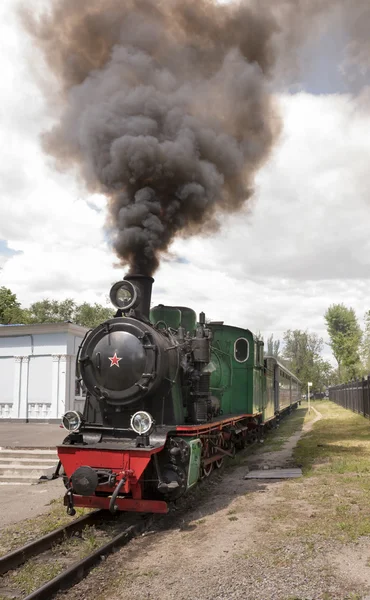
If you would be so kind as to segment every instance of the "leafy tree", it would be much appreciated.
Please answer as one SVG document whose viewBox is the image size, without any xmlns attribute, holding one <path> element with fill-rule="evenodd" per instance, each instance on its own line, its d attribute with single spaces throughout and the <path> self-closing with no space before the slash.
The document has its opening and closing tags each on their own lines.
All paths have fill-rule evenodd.
<svg viewBox="0 0 370 600">
<path fill-rule="evenodd" d="M 311 334 L 307 331 L 295 330 L 288 330 L 284 335 L 284 348 L 283 357 L 288 367 L 302 382 L 305 387 L 308 381 L 312 381 L 313 385 L 313 391 L 321 391 L 325 385 L 324 380 L 330 365 L 322 359 L 321 354 L 323 346 L 323 340 L 315 334 Z"/>
<path fill-rule="evenodd" d="M 313 377 L 314 381 L 317 381 L 316 387 L 314 389 L 318 391 L 322 391 L 331 385 L 335 385 L 339 382 L 338 375 L 331 363 L 319 357 L 315 362 L 314 367 L 314 373 L 315 373 Z"/>
<path fill-rule="evenodd" d="M 370 374 L 370 309 L 365 314 L 365 326 L 362 343 L 361 352 L 364 368 L 364 374 L 366 375 Z"/>
<path fill-rule="evenodd" d="M 73 321 L 76 308 L 76 303 L 71 299 L 67 299 L 63 301 L 44 299 L 34 303 L 28 308 L 29 322 L 32 323 L 48 323 L 69 321 Z"/>
<path fill-rule="evenodd" d="M 268 337 L 267 342 L 267 354 L 268 356 L 272 356 L 276 358 L 279 358 L 280 343 L 280 340 L 274 340 L 273 338 L 273 334 L 272 334 Z"/>
<path fill-rule="evenodd" d="M 89 327 L 94 327 L 115 315 L 115 311 L 109 308 L 96 303 L 92 305 L 86 302 L 78 306 L 73 299 L 68 299 L 61 301 L 45 299 L 32 304 L 28 310 L 29 323 L 49 323 L 70 321 L 82 326 Z"/>
<path fill-rule="evenodd" d="M 359 353 L 362 336 L 362 332 L 357 320 L 354 310 L 352 308 L 348 308 L 342 304 L 334 304 L 329 307 L 325 314 L 325 318 L 327 325 L 327 329 L 331 342 L 331 346 L 333 354 L 338 364 L 338 375 L 340 380 L 354 378 L 360 375 L 361 371 L 360 357 Z"/>
<path fill-rule="evenodd" d="M 113 317 L 116 311 L 102 305 L 96 303 L 93 305 L 85 302 L 76 308 L 75 317 L 75 322 L 81 326 L 90 327 L 95 327 L 104 321 Z"/>
<path fill-rule="evenodd" d="M 16 294 L 13 294 L 11 290 L 3 286 L 4 287 L 0 287 L 0 324 L 13 324 L 18 323 L 18 324 L 27 322 L 27 318 L 26 312 L 22 309 L 20 304 L 17 299 Z"/>
</svg>

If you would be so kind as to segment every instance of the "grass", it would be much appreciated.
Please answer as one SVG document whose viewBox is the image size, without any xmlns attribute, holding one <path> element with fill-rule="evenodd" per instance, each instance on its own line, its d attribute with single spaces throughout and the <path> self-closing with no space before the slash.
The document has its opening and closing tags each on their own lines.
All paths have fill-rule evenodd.
<svg viewBox="0 0 370 600">
<path fill-rule="evenodd" d="M 303 468 L 303 477 L 269 485 L 269 493 L 266 497 L 267 502 L 259 501 L 259 494 L 252 491 L 246 493 L 239 505 L 242 514 L 250 510 L 257 520 L 256 531 L 259 541 L 258 556 L 248 547 L 245 554 L 238 552 L 238 556 L 244 560 L 248 569 L 260 562 L 274 570 L 284 569 L 299 570 L 304 564 L 315 565 L 315 574 L 323 582 L 320 598 L 328 600 L 334 597 L 332 592 L 327 591 L 341 571 L 345 578 L 349 575 L 334 560 L 344 552 L 345 558 L 353 553 L 354 565 L 358 558 L 360 540 L 365 537 L 365 545 L 370 537 L 370 421 L 327 401 L 318 401 L 312 404 L 322 415 L 322 419 L 314 423 L 311 430 L 303 434 L 293 452 L 293 461 Z M 305 421 L 312 420 L 317 414 L 313 411 L 305 416 L 303 408 L 301 413 L 285 421 L 276 433 L 275 440 L 266 441 L 265 447 L 257 449 L 259 453 L 280 448 L 285 439 L 301 428 Z M 348 600 L 359 600 L 367 595 L 359 593 L 360 584 L 353 575 L 346 584 L 343 580 L 342 597 Z M 287 597 L 286 600 L 305 600 L 304 595 Z"/>
<path fill-rule="evenodd" d="M 95 526 L 89 526 L 84 529 L 81 537 L 79 536 L 68 538 L 61 544 L 57 544 L 54 549 L 55 552 L 62 555 L 68 555 L 74 551 L 76 560 L 79 560 L 91 553 L 101 545 Z"/>
<path fill-rule="evenodd" d="M 299 441 L 294 453 L 294 459 L 303 466 L 305 474 L 311 474 L 319 469 L 322 473 L 339 474 L 370 474 L 370 422 L 362 416 L 353 413 L 327 401 L 315 404 L 324 418 L 317 422 L 311 432 Z"/>
<path fill-rule="evenodd" d="M 66 514 L 66 509 L 63 505 L 61 499 L 56 502 L 49 503 L 51 507 L 48 513 L 19 522 L 1 530 L 0 545 L 0 556 L 5 554 L 18 547 L 22 546 L 31 541 L 48 533 L 72 521 L 71 517 Z M 77 507 L 75 519 L 91 511 L 91 510 Z"/>
<path fill-rule="evenodd" d="M 264 442 L 263 451 L 269 452 L 271 451 L 280 450 L 292 435 L 302 429 L 304 423 L 313 418 L 313 412 L 309 416 L 305 407 L 301 407 L 285 418 L 283 418 L 278 428 L 269 432 L 266 437 Z"/>
<path fill-rule="evenodd" d="M 66 564 L 80 560 L 91 553 L 103 543 L 104 532 L 99 530 L 92 526 L 84 529 L 81 536 L 69 538 L 60 544 L 56 544 L 50 551 L 32 559 L 15 571 L 10 572 L 3 576 L 2 584 L 6 589 L 14 591 L 17 598 L 19 593 L 28 594 L 56 576 L 65 568 Z M 0 587 L 0 600 L 3 600 L 3 598 Z"/>
<path fill-rule="evenodd" d="M 286 500 L 286 504 L 275 504 L 271 517 L 279 529 L 285 527 L 284 536 L 289 537 L 300 536 L 309 544 L 321 539 L 327 540 L 332 539 L 345 543 L 358 540 L 362 536 L 370 535 L 370 422 L 363 417 L 350 412 L 328 401 L 315 403 L 323 418 L 314 424 L 313 429 L 300 439 L 293 453 L 296 463 L 303 467 L 304 479 L 286 482 L 278 493 Z M 297 511 L 290 503 L 299 498 L 300 507 Z"/>
<path fill-rule="evenodd" d="M 263 444 L 256 444 L 251 446 L 247 446 L 245 450 L 240 452 L 233 458 L 226 457 L 225 462 L 227 468 L 236 468 L 243 464 L 247 464 L 251 455 L 257 455 L 282 449 L 284 445 L 293 434 L 301 430 L 304 424 L 314 418 L 314 412 L 308 415 L 306 407 L 301 407 L 293 411 L 292 415 L 287 415 L 281 420 L 280 424 L 277 428 L 267 431 Z"/>
<path fill-rule="evenodd" d="M 27 595 L 47 581 L 50 580 L 59 574 L 63 569 L 63 565 L 58 561 L 44 563 L 38 562 L 35 560 L 30 560 L 24 567 L 10 574 L 7 578 L 8 579 L 7 583 L 10 587 L 14 587 L 19 591 Z"/>
</svg>

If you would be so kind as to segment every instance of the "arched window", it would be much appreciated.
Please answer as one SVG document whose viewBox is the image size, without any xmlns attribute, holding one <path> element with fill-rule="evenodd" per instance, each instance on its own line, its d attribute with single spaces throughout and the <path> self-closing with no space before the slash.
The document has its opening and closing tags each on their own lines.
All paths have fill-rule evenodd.
<svg viewBox="0 0 370 600">
<path fill-rule="evenodd" d="M 242 363 L 246 362 L 248 360 L 249 354 L 249 345 L 248 341 L 244 338 L 239 338 L 235 341 L 234 346 L 234 357 L 237 362 Z"/>
</svg>

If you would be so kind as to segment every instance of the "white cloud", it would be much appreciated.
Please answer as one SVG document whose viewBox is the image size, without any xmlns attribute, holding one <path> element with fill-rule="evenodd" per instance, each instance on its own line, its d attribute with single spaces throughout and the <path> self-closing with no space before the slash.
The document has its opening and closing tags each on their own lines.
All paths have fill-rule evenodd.
<svg viewBox="0 0 370 600">
<path fill-rule="evenodd" d="M 222 231 L 213 237 L 176 240 L 172 249 L 175 254 L 188 260 L 188 264 L 164 260 L 156 276 L 153 302 L 194 306 L 197 311 L 204 310 L 209 317 L 281 337 L 288 328 L 308 328 L 327 339 L 323 315 L 330 303 L 341 302 L 353 306 L 361 318 L 370 305 L 369 177 L 368 169 L 370 117 L 352 97 L 341 95 L 317 96 L 300 94 L 281 98 L 284 127 L 282 138 L 270 161 L 258 175 L 254 199 L 242 214 L 224 217 Z M 10 287 L 25 305 L 44 297 L 66 298 L 104 302 L 111 283 L 123 276 L 123 270 L 114 266 L 117 260 L 104 235 L 105 199 L 100 196 L 87 196 L 70 175 L 62 175 L 55 172 L 41 151 L 38 137 L 46 122 L 42 99 L 27 69 L 24 57 L 28 43 L 19 33 L 12 17 L 6 18 L 1 27 L 4 50 L 0 56 L 2 79 L 0 170 L 0 239 L 6 240 L 9 248 L 20 253 L 10 257 L 0 256 L 0 284 Z"/>
</svg>

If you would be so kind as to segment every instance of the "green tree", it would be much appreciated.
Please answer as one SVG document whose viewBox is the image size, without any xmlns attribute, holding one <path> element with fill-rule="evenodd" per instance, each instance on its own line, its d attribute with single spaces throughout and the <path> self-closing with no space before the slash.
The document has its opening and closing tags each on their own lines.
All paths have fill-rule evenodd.
<svg viewBox="0 0 370 600">
<path fill-rule="evenodd" d="M 4 287 L 0 287 L 0 324 L 16 324 L 14 323 L 22 324 L 27 322 L 27 316 L 26 312 L 22 309 L 20 304 L 17 299 L 16 294 L 13 294 L 11 290 L 3 286 Z"/>
<path fill-rule="evenodd" d="M 45 299 L 32 304 L 28 310 L 29 323 L 49 323 L 70 321 L 82 326 L 89 327 L 94 327 L 106 320 L 114 316 L 115 310 L 96 303 L 92 305 L 86 302 L 78 306 L 73 299 L 68 299 L 61 301 Z"/>
<path fill-rule="evenodd" d="M 362 332 L 357 320 L 354 310 L 352 308 L 348 308 L 342 304 L 334 304 L 329 307 L 325 314 L 328 334 L 330 338 L 332 351 L 338 365 L 338 375 L 340 380 L 358 377 L 361 373 L 360 355 L 359 355 L 362 336 Z"/>
<path fill-rule="evenodd" d="M 326 361 L 320 357 L 315 361 L 314 366 L 314 372 L 315 374 L 313 378 L 317 382 L 315 390 L 322 391 L 332 385 L 339 383 L 338 375 L 336 370 L 329 361 Z"/>
<path fill-rule="evenodd" d="M 301 381 L 306 388 L 308 381 L 312 381 L 313 387 L 313 391 L 322 391 L 324 385 L 324 374 L 328 367 L 328 363 L 322 360 L 321 353 L 323 346 L 323 340 L 315 334 L 311 334 L 307 331 L 297 330 L 288 330 L 284 335 L 284 346 L 283 357 L 288 367 Z"/>
<path fill-rule="evenodd" d="M 75 322 L 79 325 L 92 328 L 96 326 L 104 321 L 113 317 L 116 311 L 109 307 L 105 307 L 97 303 L 93 305 L 86 302 L 78 306 L 77 306 L 75 314 Z"/>
<path fill-rule="evenodd" d="M 280 343 L 280 340 L 274 340 L 274 337 L 272 333 L 267 339 L 267 352 L 266 352 L 268 356 L 272 356 L 276 358 L 279 358 Z"/>
<path fill-rule="evenodd" d="M 362 343 L 361 349 L 362 361 L 363 359 L 364 372 L 365 376 L 370 374 L 370 309 L 365 314 L 365 326 Z"/>
<path fill-rule="evenodd" d="M 34 323 L 48 323 L 69 321 L 73 321 L 76 308 L 76 303 L 71 299 L 67 299 L 63 301 L 44 299 L 33 304 L 28 308 L 29 322 Z"/>
</svg>

